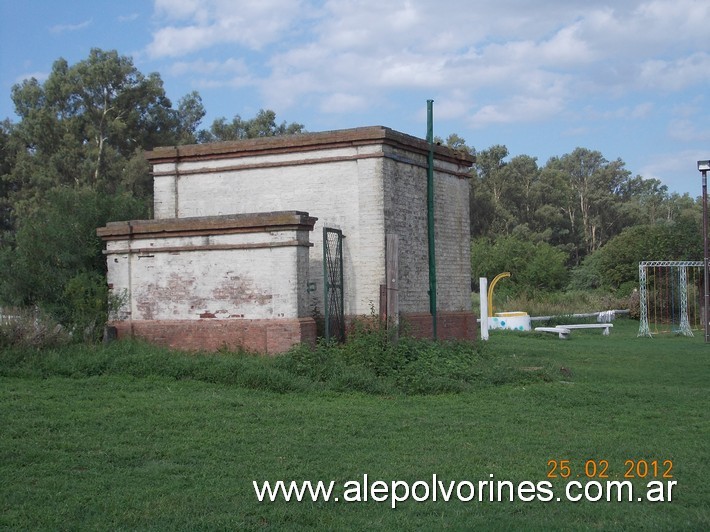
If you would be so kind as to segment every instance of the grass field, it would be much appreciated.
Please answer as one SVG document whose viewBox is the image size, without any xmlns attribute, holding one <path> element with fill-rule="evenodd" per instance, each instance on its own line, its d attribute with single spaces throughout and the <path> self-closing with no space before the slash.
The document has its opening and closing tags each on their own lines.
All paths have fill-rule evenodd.
<svg viewBox="0 0 710 532">
<path fill-rule="evenodd" d="M 0 362 L 0 529 L 219 529 L 242 530 L 324 529 L 387 530 L 391 529 L 582 530 L 710 530 L 710 348 L 698 337 L 635 338 L 639 323 L 618 319 L 609 338 L 596 331 L 574 331 L 570 340 L 561 341 L 554 335 L 495 332 L 483 350 L 475 374 L 481 377 L 454 393 L 398 393 L 384 385 L 366 392 L 338 391 L 338 387 L 320 384 L 305 372 L 289 386 L 277 361 L 230 355 L 191 358 L 180 355 L 141 355 L 142 346 L 122 343 L 109 349 L 77 347 L 48 352 L 2 351 Z M 556 496 L 563 494 L 564 479 L 547 479 L 551 461 L 569 460 L 570 480 L 585 480 L 585 466 L 608 464 L 608 480 L 623 480 L 627 460 L 672 461 L 672 502 L 539 501 L 405 501 L 392 510 L 390 502 L 258 502 L 251 481 L 304 480 L 337 481 L 336 492 L 349 480 L 428 481 L 435 475 L 444 482 L 470 480 L 551 481 Z M 639 492 L 654 474 L 632 481 Z M 658 478 L 668 468 L 659 464 Z"/>
</svg>

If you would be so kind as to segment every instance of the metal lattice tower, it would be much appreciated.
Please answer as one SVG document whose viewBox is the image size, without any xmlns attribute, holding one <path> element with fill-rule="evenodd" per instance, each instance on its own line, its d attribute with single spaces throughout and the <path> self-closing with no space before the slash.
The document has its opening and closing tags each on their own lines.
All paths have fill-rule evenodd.
<svg viewBox="0 0 710 532">
<path fill-rule="evenodd" d="M 688 295 L 687 268 L 692 267 L 700 268 L 705 266 L 703 261 L 641 261 L 639 264 L 639 280 L 640 284 L 639 291 L 640 323 L 638 337 L 653 337 L 649 327 L 648 312 L 647 267 L 663 267 L 670 268 L 672 273 L 673 269 L 678 269 L 678 279 L 680 299 L 680 321 L 679 328 L 674 332 L 686 336 L 693 336 L 688 317 Z"/>
</svg>

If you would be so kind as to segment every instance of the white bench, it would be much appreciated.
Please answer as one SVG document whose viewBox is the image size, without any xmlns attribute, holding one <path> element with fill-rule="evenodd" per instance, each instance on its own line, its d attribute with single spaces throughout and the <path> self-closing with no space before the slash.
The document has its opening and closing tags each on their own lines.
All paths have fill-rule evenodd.
<svg viewBox="0 0 710 532">
<path fill-rule="evenodd" d="M 562 327 L 536 327 L 534 331 L 540 332 L 558 333 L 560 339 L 568 339 L 571 331 L 567 326 Z"/>
<path fill-rule="evenodd" d="M 594 329 L 599 328 L 603 329 L 602 334 L 608 337 L 609 333 L 609 329 L 613 327 L 613 324 L 607 323 L 596 323 L 592 324 L 580 324 L 564 325 L 564 327 L 571 330 L 576 329 Z"/>
</svg>

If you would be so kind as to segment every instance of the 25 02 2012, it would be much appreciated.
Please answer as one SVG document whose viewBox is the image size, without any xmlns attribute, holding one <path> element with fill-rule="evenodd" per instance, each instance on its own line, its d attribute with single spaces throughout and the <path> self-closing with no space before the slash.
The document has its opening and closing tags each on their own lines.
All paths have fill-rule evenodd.
<svg viewBox="0 0 710 532">
<path fill-rule="evenodd" d="M 568 459 L 550 459 L 547 463 L 547 478 L 559 478 L 566 479 L 571 477 L 576 478 L 583 476 L 590 478 L 609 478 L 611 474 L 609 461 L 605 459 L 589 459 L 583 462 L 579 470 L 572 470 L 577 465 Z M 673 478 L 673 461 L 668 459 L 664 460 L 629 459 L 624 461 L 624 478 Z"/>
</svg>

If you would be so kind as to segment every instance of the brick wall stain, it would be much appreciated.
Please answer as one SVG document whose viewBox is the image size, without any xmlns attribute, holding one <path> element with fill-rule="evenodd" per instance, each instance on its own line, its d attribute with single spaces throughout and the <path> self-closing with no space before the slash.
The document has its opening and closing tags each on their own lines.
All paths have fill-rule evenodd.
<svg viewBox="0 0 710 532">
<path fill-rule="evenodd" d="M 212 291 L 212 299 L 216 301 L 226 301 L 237 307 L 244 305 L 269 305 L 272 301 L 274 296 L 266 291 L 255 286 L 254 282 L 249 279 L 236 275 L 231 275 Z"/>
<path fill-rule="evenodd" d="M 190 300 L 194 294 L 195 278 L 190 276 L 183 276 L 177 273 L 172 273 L 168 275 L 163 284 L 158 280 L 144 284 L 144 289 L 139 292 L 135 300 L 136 306 L 142 318 L 149 320 L 154 319 L 166 311 L 171 311 L 175 316 L 179 315 L 177 309 L 172 308 L 175 301 L 190 301 L 192 305 L 198 304 L 204 301 L 200 298 Z"/>
</svg>

